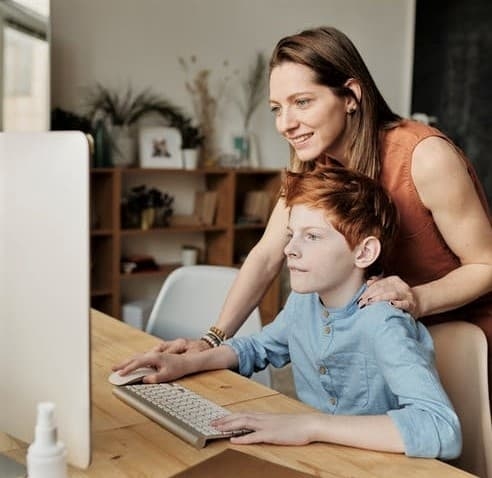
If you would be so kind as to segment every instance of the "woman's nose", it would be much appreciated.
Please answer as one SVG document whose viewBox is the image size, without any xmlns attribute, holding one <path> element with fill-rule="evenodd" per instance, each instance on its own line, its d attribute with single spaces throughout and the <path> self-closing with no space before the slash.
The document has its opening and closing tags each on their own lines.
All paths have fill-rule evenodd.
<svg viewBox="0 0 492 478">
<path fill-rule="evenodd" d="M 298 125 L 298 121 L 293 111 L 288 108 L 284 108 L 277 118 L 276 125 L 277 129 L 279 133 L 284 134 L 297 127 Z"/>
</svg>

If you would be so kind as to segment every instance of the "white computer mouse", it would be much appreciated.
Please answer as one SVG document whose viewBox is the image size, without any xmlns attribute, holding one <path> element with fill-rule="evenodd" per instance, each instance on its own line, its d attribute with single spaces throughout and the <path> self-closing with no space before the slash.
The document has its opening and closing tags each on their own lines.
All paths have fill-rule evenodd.
<svg viewBox="0 0 492 478">
<path fill-rule="evenodd" d="M 156 369 L 149 367 L 143 367 L 135 370 L 123 376 L 118 371 L 111 374 L 108 378 L 109 382 L 113 385 L 119 386 L 124 385 L 132 384 L 140 381 L 147 375 L 156 373 Z"/>
</svg>

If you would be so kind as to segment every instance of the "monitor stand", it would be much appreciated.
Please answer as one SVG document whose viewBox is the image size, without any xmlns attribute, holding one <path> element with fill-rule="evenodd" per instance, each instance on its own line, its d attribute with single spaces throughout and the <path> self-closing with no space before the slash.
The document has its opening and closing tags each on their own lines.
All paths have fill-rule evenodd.
<svg viewBox="0 0 492 478">
<path fill-rule="evenodd" d="M 27 475 L 27 471 L 25 466 L 6 456 L 0 453 L 0 476 L 3 478 L 25 478 Z"/>
</svg>

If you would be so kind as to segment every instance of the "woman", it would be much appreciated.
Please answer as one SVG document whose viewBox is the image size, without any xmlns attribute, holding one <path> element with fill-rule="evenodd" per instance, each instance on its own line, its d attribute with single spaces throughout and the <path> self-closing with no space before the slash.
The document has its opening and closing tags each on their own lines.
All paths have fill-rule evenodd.
<svg viewBox="0 0 492 478">
<path fill-rule="evenodd" d="M 366 66 L 352 42 L 340 31 L 328 26 L 309 30 L 284 38 L 277 45 L 270 60 L 270 103 L 278 131 L 289 143 L 292 152 L 291 165 L 292 170 L 313 169 L 317 163 L 332 163 L 355 169 L 379 180 L 389 193 L 398 209 L 400 217 L 400 232 L 385 271 L 386 278 L 373 278 L 358 304 L 362 307 L 369 302 L 387 300 L 428 324 L 449 320 L 467 320 L 478 324 L 486 333 L 490 349 L 492 333 L 492 230 L 486 200 L 473 168 L 457 147 L 439 131 L 423 124 L 403 119 L 392 112 L 379 92 Z M 283 261 L 282 251 L 287 242 L 286 229 L 288 212 L 281 197 L 273 211 L 264 235 L 248 256 L 227 298 L 218 321 L 201 340 L 180 339 L 162 344 L 159 349 L 177 352 L 207 348 L 234 334 L 259 301 L 273 279 L 280 271 Z"/>
</svg>

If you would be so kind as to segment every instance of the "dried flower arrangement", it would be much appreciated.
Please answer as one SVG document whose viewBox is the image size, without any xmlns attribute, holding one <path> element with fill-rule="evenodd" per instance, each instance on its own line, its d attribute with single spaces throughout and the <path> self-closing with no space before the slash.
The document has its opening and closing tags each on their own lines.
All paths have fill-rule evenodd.
<svg viewBox="0 0 492 478">
<path fill-rule="evenodd" d="M 250 67 L 247 75 L 240 83 L 242 91 L 242 98 L 236 98 L 236 102 L 242 114 L 244 131 L 248 130 L 251 118 L 259 105 L 264 98 L 264 94 L 266 89 L 266 79 L 267 81 L 266 70 L 267 64 L 263 53 L 258 52 L 256 56 L 254 64 Z"/>
<path fill-rule="evenodd" d="M 190 94 L 192 101 L 193 110 L 201 131 L 202 137 L 201 153 L 203 166 L 213 166 L 217 163 L 217 158 L 215 130 L 215 121 L 220 101 L 224 92 L 228 77 L 225 77 L 217 89 L 218 93 L 215 95 L 211 93 L 210 79 L 211 71 L 208 69 L 197 68 L 197 60 L 195 56 L 191 56 L 188 61 L 181 57 L 178 58 L 180 65 L 187 77 L 185 83 L 186 89 Z M 224 62 L 224 66 L 227 66 L 227 62 Z M 192 72 L 193 69 L 197 70 Z"/>
</svg>

